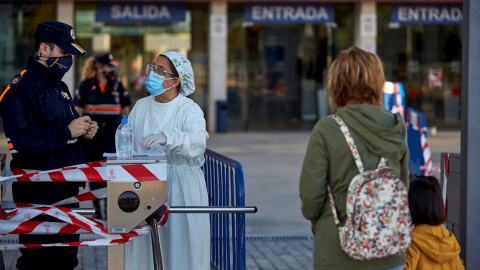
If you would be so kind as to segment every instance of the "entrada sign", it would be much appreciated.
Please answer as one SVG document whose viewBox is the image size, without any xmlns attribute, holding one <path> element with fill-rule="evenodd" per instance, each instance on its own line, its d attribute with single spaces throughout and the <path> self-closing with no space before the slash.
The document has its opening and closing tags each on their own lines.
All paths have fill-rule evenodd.
<svg viewBox="0 0 480 270">
<path fill-rule="evenodd" d="M 245 16 L 247 22 L 272 23 L 326 23 L 333 22 L 334 20 L 333 4 L 319 3 L 247 3 L 245 6 Z"/>
<path fill-rule="evenodd" d="M 186 8 L 185 3 L 172 3 L 150 2 L 97 2 L 96 7 L 96 20 L 110 23 L 115 22 L 121 23 L 130 22 L 156 23 L 163 22 L 185 21 L 185 16 Z"/>
<path fill-rule="evenodd" d="M 461 24 L 463 19 L 462 4 L 392 4 L 391 22 L 405 24 Z"/>
</svg>

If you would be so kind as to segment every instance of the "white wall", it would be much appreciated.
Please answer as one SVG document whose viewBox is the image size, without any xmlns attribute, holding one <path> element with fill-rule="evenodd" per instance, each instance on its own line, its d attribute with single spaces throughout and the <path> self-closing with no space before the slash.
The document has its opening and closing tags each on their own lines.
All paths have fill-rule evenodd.
<svg viewBox="0 0 480 270">
<path fill-rule="evenodd" d="M 366 1 L 361 2 L 357 2 L 355 5 L 355 14 L 354 23 L 355 31 L 354 44 L 358 47 L 373 53 L 376 53 L 377 24 L 376 6 L 376 2 L 372 1 Z"/>
<path fill-rule="evenodd" d="M 226 81 L 227 75 L 227 1 L 212 1 L 210 4 L 210 14 L 209 49 L 208 56 L 209 54 L 209 73 L 208 82 L 209 86 L 208 99 L 208 111 L 207 128 L 209 132 L 216 132 L 216 101 L 227 101 L 227 95 Z"/>
<path fill-rule="evenodd" d="M 73 27 L 75 32 L 74 21 L 74 0 L 57 0 L 57 21 L 59 21 L 70 25 Z M 73 95 L 75 91 L 76 86 L 74 84 L 74 80 L 75 68 L 72 64 L 72 68 L 67 72 L 63 78 L 63 80 L 67 85 L 69 89 L 71 95 Z M 75 57 L 83 57 L 81 56 L 74 56 L 73 58 L 75 62 Z"/>
</svg>

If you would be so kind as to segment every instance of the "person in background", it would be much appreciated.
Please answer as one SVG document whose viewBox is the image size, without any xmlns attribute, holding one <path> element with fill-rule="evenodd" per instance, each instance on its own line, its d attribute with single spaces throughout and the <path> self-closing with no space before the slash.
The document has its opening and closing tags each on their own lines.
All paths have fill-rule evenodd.
<svg viewBox="0 0 480 270">
<path fill-rule="evenodd" d="M 4 129 L 12 159 L 10 165 L 11 169 L 50 170 L 84 163 L 80 144 L 84 143 L 86 139 L 92 139 L 96 134 L 98 127 L 97 123 L 88 116 L 81 117 L 75 110 L 69 90 L 62 78 L 72 65 L 72 55 L 82 55 L 86 52 L 76 43 L 73 28 L 67 24 L 55 21 L 46 21 L 38 24 L 34 35 L 35 41 L 35 54 L 28 58 L 25 70 L 15 77 L 0 97 L 0 115 L 3 119 Z M 79 194 L 79 187 L 85 184 L 76 182 L 29 183 L 16 182 L 12 186 L 13 200 L 18 203 L 30 203 L 48 205 Z M 22 249 L 16 265 L 17 269 L 73 269 L 78 265 L 77 253 L 78 247 L 49 247 L 47 248 L 36 248 Z M 58 234 L 54 235 L 19 235 L 19 244 L 39 244 L 73 242 L 79 241 L 79 235 Z M 32 221 L 59 221 L 53 217 L 37 216 Z M 79 207 L 78 203 L 64 206 L 69 207 Z"/>
<path fill-rule="evenodd" d="M 327 78 L 327 92 L 329 103 L 334 113 L 342 119 L 348 127 L 357 147 L 366 170 L 377 168 L 381 156 L 388 159 L 387 165 L 391 167 L 408 188 L 409 172 L 408 168 L 409 152 L 406 140 L 406 130 L 401 118 L 385 110 L 382 105 L 383 85 L 385 80 L 381 61 L 377 56 L 356 47 L 352 47 L 341 52 L 330 68 Z M 401 269 L 406 261 L 406 253 L 379 259 L 363 260 L 354 260 L 343 251 L 340 244 L 339 233 L 333 218 L 327 191 L 327 183 L 334 194 L 340 221 L 343 225 L 346 220 L 346 203 L 347 191 L 352 179 L 359 171 L 343 134 L 336 122 L 330 116 L 319 120 L 313 128 L 306 152 L 300 177 L 300 196 L 302 203 L 301 208 L 303 216 L 311 221 L 314 238 L 314 268 L 323 270 L 334 269 Z"/>
<path fill-rule="evenodd" d="M 463 262 L 459 257 L 460 251 L 460 247 L 454 235 L 446 229 L 443 225 L 445 221 L 445 214 L 442 196 L 442 192 L 437 178 L 433 176 L 420 176 L 410 182 L 409 197 L 409 205 L 412 221 L 415 226 L 411 234 L 412 240 L 411 244 L 407 252 L 407 262 L 404 267 L 404 270 L 426 269 L 451 270 L 465 269 Z"/>
<path fill-rule="evenodd" d="M 87 115 L 98 123 L 99 129 L 94 139 L 88 144 L 83 147 L 86 162 L 98 161 L 104 159 L 103 153 L 115 153 L 115 133 L 123 114 L 128 116 L 130 111 L 129 106 L 131 103 L 128 93 L 123 86 L 122 81 L 115 76 L 115 69 L 119 64 L 110 53 L 97 53 L 95 57 L 91 57 L 86 61 L 84 66 L 80 84 L 76 92 L 75 104 L 75 108 L 80 115 Z M 106 207 L 102 210 L 100 204 L 100 200 L 94 200 L 95 218 L 102 218 L 106 219 Z M 106 187 L 106 183 L 100 183 L 90 182 L 90 189 L 93 190 L 100 188 Z M 101 199 L 105 202 L 107 200 Z"/>
<path fill-rule="evenodd" d="M 191 63 L 184 55 L 178 52 L 168 51 L 158 56 L 153 64 L 147 65 L 147 72 L 146 88 L 151 95 L 139 100 L 133 108 L 128 121 L 134 133 L 134 151 L 141 153 L 164 150 L 168 164 L 168 206 L 208 206 L 208 196 L 203 172 L 201 168 L 205 161 L 204 154 L 208 137 L 203 111 L 195 102 L 186 97 L 195 91 L 194 75 Z M 163 263 L 166 270 L 189 269 L 205 270 L 210 269 L 210 223 L 208 214 L 174 214 L 169 216 L 168 220 L 159 230 Z M 126 256 L 135 258 L 125 264 L 127 269 L 154 269 L 150 241 L 137 241 L 132 243 L 130 248 L 126 250 Z"/>
</svg>

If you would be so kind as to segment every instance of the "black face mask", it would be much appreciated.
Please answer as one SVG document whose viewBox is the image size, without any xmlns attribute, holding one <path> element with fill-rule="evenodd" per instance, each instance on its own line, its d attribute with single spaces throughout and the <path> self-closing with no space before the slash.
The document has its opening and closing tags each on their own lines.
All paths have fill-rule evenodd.
<svg viewBox="0 0 480 270">
<path fill-rule="evenodd" d="M 102 71 L 103 75 L 107 78 L 113 78 L 117 77 L 115 76 L 115 72 L 113 71 L 108 71 L 110 72 L 104 71 Z"/>
<path fill-rule="evenodd" d="M 49 67 L 58 77 L 62 78 L 65 74 L 67 72 L 68 72 L 71 67 L 73 63 L 73 60 L 71 55 L 62 57 L 44 57 L 47 58 L 46 60 L 40 59 L 41 57 L 37 55 L 34 55 L 34 58 L 38 60 L 45 61 L 46 63 Z"/>
</svg>

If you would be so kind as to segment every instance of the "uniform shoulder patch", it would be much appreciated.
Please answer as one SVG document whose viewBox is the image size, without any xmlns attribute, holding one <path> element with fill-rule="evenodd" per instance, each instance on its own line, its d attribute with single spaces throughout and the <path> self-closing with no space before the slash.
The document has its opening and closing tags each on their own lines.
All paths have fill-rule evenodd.
<svg viewBox="0 0 480 270">
<path fill-rule="evenodd" d="M 10 87 L 14 86 L 18 86 L 23 76 L 27 70 L 22 71 L 21 73 L 16 75 L 12 80 L 9 85 Z"/>
<path fill-rule="evenodd" d="M 12 80 L 10 83 L 11 88 L 13 86 L 18 86 L 18 85 L 20 82 L 22 78 L 22 75 L 21 74 L 17 74 Z"/>
<path fill-rule="evenodd" d="M 11 82 L 3 92 L 0 97 L 0 102 L 1 102 L 6 93 L 10 90 L 12 86 L 18 86 L 20 82 L 22 77 L 27 70 L 25 70 L 21 72 L 22 73 L 16 75 Z"/>
</svg>

